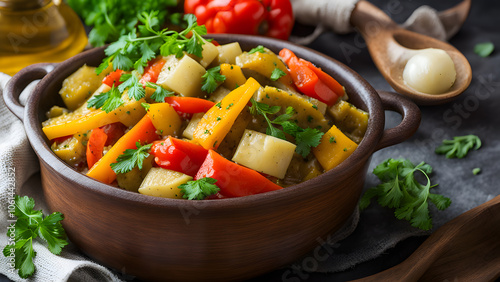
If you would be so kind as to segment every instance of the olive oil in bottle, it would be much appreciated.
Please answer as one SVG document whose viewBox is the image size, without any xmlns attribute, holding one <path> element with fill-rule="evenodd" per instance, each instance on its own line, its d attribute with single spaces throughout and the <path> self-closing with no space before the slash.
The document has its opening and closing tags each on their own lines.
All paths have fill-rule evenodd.
<svg viewBox="0 0 500 282">
<path fill-rule="evenodd" d="M 44 62 L 59 62 L 77 54 L 83 50 L 87 44 L 87 37 L 83 26 L 79 18 L 71 8 L 61 1 L 39 0 L 0 0 L 0 72 L 12 75 L 28 65 Z"/>
</svg>

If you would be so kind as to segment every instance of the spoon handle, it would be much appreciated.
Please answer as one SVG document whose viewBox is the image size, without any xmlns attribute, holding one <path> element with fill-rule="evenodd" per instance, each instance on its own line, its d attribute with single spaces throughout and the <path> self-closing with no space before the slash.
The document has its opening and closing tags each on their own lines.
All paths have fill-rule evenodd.
<svg viewBox="0 0 500 282">
<path fill-rule="evenodd" d="M 364 38 L 367 40 L 377 37 L 381 32 L 386 32 L 392 30 L 400 28 L 389 16 L 377 7 L 369 2 L 362 0 L 357 3 L 351 15 L 350 21 L 353 26 L 357 28 Z"/>
<path fill-rule="evenodd" d="M 442 226 L 435 232 L 407 259 L 398 265 L 379 273 L 356 281 L 429 281 L 492 281 L 500 276 L 500 195 L 493 199 L 461 215 Z"/>
</svg>

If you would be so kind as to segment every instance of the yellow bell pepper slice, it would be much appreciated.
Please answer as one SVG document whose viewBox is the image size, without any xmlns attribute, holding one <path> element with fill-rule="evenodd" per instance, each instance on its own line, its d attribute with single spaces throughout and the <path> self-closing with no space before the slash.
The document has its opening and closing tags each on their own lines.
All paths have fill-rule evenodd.
<svg viewBox="0 0 500 282">
<path fill-rule="evenodd" d="M 127 126 L 132 126 L 146 114 L 145 110 L 140 104 L 146 100 L 142 99 L 138 101 L 132 99 L 128 99 L 128 95 L 124 94 L 122 98 L 125 102 L 123 105 L 108 113 L 100 109 L 91 108 L 87 108 L 87 103 L 84 103 L 81 107 L 74 111 L 48 120 L 43 123 L 42 130 L 50 141 L 55 138 L 76 134 L 74 133 L 83 132 L 112 123 L 120 122 Z M 109 90 L 109 86 L 105 85 L 98 89 L 99 93 L 105 92 Z"/>
<path fill-rule="evenodd" d="M 220 67 L 220 74 L 225 76 L 226 78 L 224 82 L 223 83 L 224 87 L 229 88 L 227 89 L 233 90 L 238 87 L 242 85 L 246 82 L 246 79 L 240 67 L 236 65 L 230 64 L 221 64 Z"/>
<path fill-rule="evenodd" d="M 155 104 L 150 104 L 147 114 L 160 135 L 165 136 L 174 135 L 178 135 L 182 124 L 182 120 L 174 109 L 170 104 L 166 103 L 153 103 Z"/>
<path fill-rule="evenodd" d="M 327 171 L 335 167 L 350 156 L 358 146 L 356 143 L 351 140 L 344 134 L 334 125 L 324 134 L 318 146 L 311 150 L 323 168 Z"/>
<path fill-rule="evenodd" d="M 116 162 L 117 158 L 127 149 L 136 149 L 136 142 L 145 143 L 151 143 L 159 138 L 156 133 L 156 129 L 148 115 L 145 115 L 133 128 L 123 135 L 103 157 L 96 163 L 92 167 L 87 173 L 87 176 L 91 177 L 99 181 L 109 184 L 113 182 L 116 178 L 116 174 L 111 167 L 111 164 Z"/>
<path fill-rule="evenodd" d="M 258 52 L 252 53 L 245 52 L 236 58 L 236 64 L 242 68 L 245 68 L 253 70 L 266 77 L 270 78 L 274 70 L 277 68 L 284 72 L 286 74 L 280 77 L 277 81 L 283 84 L 284 87 L 291 89 L 293 89 L 294 82 L 290 75 L 288 70 L 284 63 L 280 60 L 278 56 L 270 50 L 264 47 L 265 53 Z"/>
<path fill-rule="evenodd" d="M 193 141 L 199 144 L 206 149 L 216 149 L 230 130 L 236 119 L 241 112 L 248 103 L 253 94 L 262 86 L 253 78 L 249 78 L 246 83 L 231 92 L 218 103 L 207 111 L 198 124 L 193 134 Z"/>
</svg>

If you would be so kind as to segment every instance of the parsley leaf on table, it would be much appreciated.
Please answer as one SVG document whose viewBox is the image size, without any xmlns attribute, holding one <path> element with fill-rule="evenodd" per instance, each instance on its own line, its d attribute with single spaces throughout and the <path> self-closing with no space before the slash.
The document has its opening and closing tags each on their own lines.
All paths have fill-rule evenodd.
<svg viewBox="0 0 500 282">
<path fill-rule="evenodd" d="M 210 94 L 210 93 L 214 92 L 218 85 L 218 83 L 220 83 L 224 82 L 226 78 L 225 76 L 220 74 L 220 66 L 216 66 L 207 70 L 205 74 L 202 77 L 202 85 L 201 90 L 202 90 Z"/>
<path fill-rule="evenodd" d="M 221 189 L 215 185 L 217 180 L 209 177 L 205 177 L 194 181 L 188 181 L 187 183 L 179 185 L 178 188 L 184 193 L 183 197 L 189 200 L 193 200 L 194 199 L 198 200 L 202 200 L 209 196 L 217 193 Z"/>
<path fill-rule="evenodd" d="M 382 206 L 396 209 L 394 213 L 397 219 L 404 219 L 410 222 L 412 226 L 425 230 L 432 229 L 432 220 L 429 214 L 428 203 L 429 199 L 440 211 L 446 209 L 451 203 L 450 199 L 441 195 L 430 192 L 430 188 L 437 186 L 435 185 L 431 186 L 428 174 L 432 173 L 432 167 L 424 162 L 422 162 L 416 166 L 410 161 L 406 159 L 395 159 L 389 158 L 377 166 L 373 171 L 382 183 L 375 187 L 369 188 L 362 197 L 359 204 L 361 211 L 370 205 L 371 198 L 378 197 L 378 203 Z M 415 177 L 415 172 L 421 172 L 428 181 L 425 185 L 420 184 Z"/>
<path fill-rule="evenodd" d="M 33 240 L 38 236 L 47 242 L 47 246 L 50 251 L 57 255 L 61 253 L 63 247 L 68 244 L 65 232 L 60 222 L 64 217 L 61 213 L 56 212 L 44 217 L 41 210 L 33 210 L 35 205 L 34 199 L 27 196 L 21 197 L 16 195 L 14 200 L 15 209 L 14 214 L 17 218 L 15 225 L 15 244 L 6 246 L 3 250 L 4 256 L 9 257 L 13 250 L 15 257 L 15 269 L 19 270 L 18 274 L 22 278 L 27 278 L 33 274 L 36 269 L 32 259 L 37 255 L 33 248 Z M 8 237 L 10 237 L 10 233 L 12 229 L 8 229 Z"/>
<path fill-rule="evenodd" d="M 440 154 L 445 154 L 447 158 L 462 158 L 466 156 L 471 149 L 478 150 L 482 145 L 481 141 L 479 137 L 475 135 L 466 135 L 464 136 L 457 136 L 452 139 L 454 140 L 444 140 L 440 146 L 436 148 L 435 153 Z"/>
<path fill-rule="evenodd" d="M 491 42 L 483 42 L 485 43 L 480 43 L 476 44 L 474 48 L 474 52 L 478 55 L 482 57 L 488 57 L 494 50 L 494 44 Z"/>
<path fill-rule="evenodd" d="M 140 169 L 142 169 L 143 161 L 150 156 L 149 151 L 152 145 L 153 144 L 148 144 L 141 146 L 139 142 L 136 142 L 136 149 L 127 149 L 117 158 L 117 162 L 111 164 L 111 167 L 115 173 L 126 173 L 132 170 L 136 166 Z"/>
<path fill-rule="evenodd" d="M 257 102 L 252 97 L 251 101 L 252 105 L 250 108 L 250 112 L 254 115 L 261 114 L 269 125 L 266 130 L 266 134 L 285 140 L 286 140 L 285 132 L 295 138 L 295 142 L 297 146 L 295 151 L 303 157 L 307 157 L 311 151 L 311 148 L 318 146 L 324 133 L 317 129 L 307 128 L 306 129 L 302 128 L 295 122 L 291 120 L 295 111 L 292 107 L 287 107 L 285 113 L 277 117 L 273 120 L 270 120 L 267 114 L 277 114 L 281 108 L 280 106 L 270 106 L 264 103 Z M 283 131 L 277 128 L 272 124 L 282 125 Z"/>
</svg>

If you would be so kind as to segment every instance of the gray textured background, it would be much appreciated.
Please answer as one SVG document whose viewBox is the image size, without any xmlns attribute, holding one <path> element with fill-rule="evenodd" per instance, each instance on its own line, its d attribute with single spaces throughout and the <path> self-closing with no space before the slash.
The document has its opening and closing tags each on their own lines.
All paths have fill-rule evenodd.
<svg viewBox="0 0 500 282">
<path fill-rule="evenodd" d="M 431 208 L 435 229 L 464 212 L 500 194 L 500 175 L 499 171 L 500 141 L 500 1 L 474 0 L 469 17 L 462 28 L 449 42 L 464 54 L 470 62 L 473 72 L 472 82 L 467 91 L 454 101 L 440 106 L 421 106 L 422 121 L 419 129 L 412 138 L 402 143 L 376 152 L 373 157 L 364 189 L 378 185 L 378 180 L 371 172 L 376 165 L 388 158 L 408 158 L 416 164 L 422 161 L 429 163 L 434 169 L 431 179 L 432 183 L 440 183 L 434 190 L 452 199 L 452 205 L 444 212 Z M 396 241 L 400 234 L 413 231 L 407 222 L 395 219 L 391 210 L 372 202 L 371 206 L 361 213 L 359 224 L 352 235 L 334 246 L 334 256 L 348 260 L 364 253 L 369 253 L 383 245 Z M 407 238 L 378 257 L 341 272 L 331 273 L 302 273 L 294 275 L 284 275 L 288 269 L 281 269 L 255 279 L 255 281 L 344 281 L 360 278 L 377 273 L 399 263 L 411 254 L 426 238 L 427 234 Z M 308 46 L 340 61 L 355 70 L 377 89 L 392 91 L 392 89 L 375 67 L 360 35 L 354 34 L 340 35 L 328 31 Z M 451 7 L 461 1 L 455 0 L 429 1 L 369 0 L 383 10 L 399 23 L 404 22 L 415 9 L 422 5 L 428 5 L 440 11 Z M 445 139 L 468 134 L 476 134 L 483 140 L 483 147 L 477 151 L 472 151 L 465 159 L 447 159 L 443 156 L 434 154 L 434 149 Z M 492 41 L 497 49 L 490 57 L 482 58 L 474 53 L 473 49 L 476 43 Z M 386 116 L 386 127 L 394 127 L 400 120 L 400 115 L 390 112 Z M 294 34 L 305 34 L 311 31 L 309 27 L 295 26 Z M 318 264 L 317 271 L 325 271 L 330 267 L 327 262 Z M 342 51 L 347 45 L 357 51 L 348 56 Z M 472 169 L 478 167 L 482 169 L 481 175 L 472 175 Z"/>
</svg>

